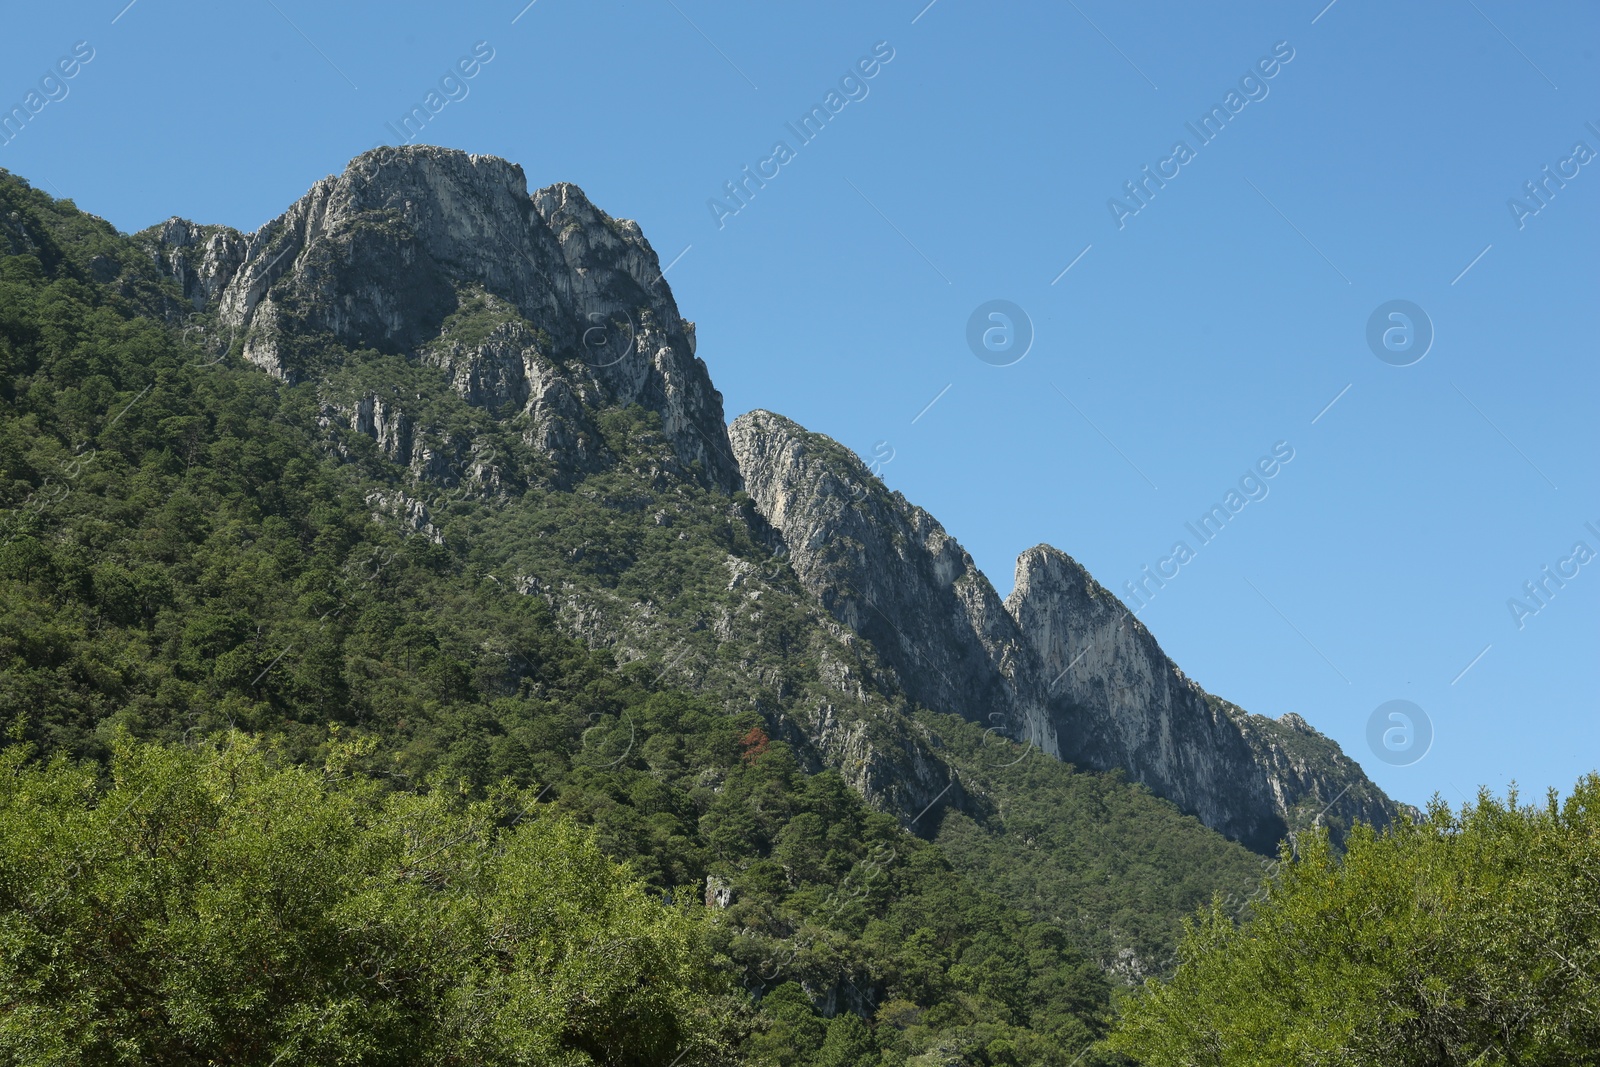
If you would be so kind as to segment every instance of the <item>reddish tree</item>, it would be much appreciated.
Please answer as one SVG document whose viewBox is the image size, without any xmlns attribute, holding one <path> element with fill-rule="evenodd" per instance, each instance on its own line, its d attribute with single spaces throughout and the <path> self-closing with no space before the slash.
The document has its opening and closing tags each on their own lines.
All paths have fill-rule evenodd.
<svg viewBox="0 0 1600 1067">
<path fill-rule="evenodd" d="M 769 748 L 770 739 L 763 729 L 758 726 L 753 728 L 740 739 L 739 743 L 741 747 L 742 757 L 746 762 L 754 762 Z"/>
</svg>

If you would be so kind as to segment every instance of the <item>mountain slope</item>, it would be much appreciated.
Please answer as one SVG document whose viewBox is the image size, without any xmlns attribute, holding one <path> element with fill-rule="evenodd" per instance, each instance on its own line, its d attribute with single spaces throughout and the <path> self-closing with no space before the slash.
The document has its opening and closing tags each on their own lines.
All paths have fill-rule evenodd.
<svg viewBox="0 0 1600 1067">
<path fill-rule="evenodd" d="M 887 1065 L 939 1048 L 979 1050 L 1005 1040 L 1031 1063 L 1084 1063 L 1109 1014 L 1108 977 L 1082 954 L 1080 929 L 1016 908 L 861 797 L 812 747 L 775 738 L 785 717 L 750 707 L 746 690 L 687 690 L 676 670 L 586 647 L 565 633 L 543 597 L 520 592 L 473 556 L 461 531 L 507 508 L 509 495 L 440 500 L 438 538 L 381 508 L 381 495 L 425 486 L 427 471 L 394 462 L 370 435 L 326 420 L 318 382 L 287 383 L 236 357 L 197 346 L 204 319 L 165 321 L 192 306 L 137 241 L 0 173 L 0 538 L 0 710 L 8 765 L 40 771 L 77 782 L 72 801 L 96 810 L 90 788 L 109 768 L 50 762 L 73 754 L 105 760 L 123 730 L 179 748 L 249 731 L 311 778 L 354 776 L 455 806 L 522 786 L 535 803 L 575 816 L 642 889 L 630 908 L 684 901 L 734 997 L 708 1025 L 736 1043 L 739 1063 L 807 1064 L 832 1030 L 862 1035 Z M 182 1009 L 185 982 L 243 997 L 268 988 L 279 1001 L 377 995 L 370 969 L 329 986 L 285 955 L 250 959 L 248 982 L 124 938 L 130 923 L 154 944 L 185 920 L 178 896 L 103 921 L 102 865 L 137 864 L 143 848 L 188 863 L 194 835 L 161 836 L 162 796 L 133 791 L 146 807 L 131 835 L 108 814 L 88 851 L 39 829 L 41 791 L 13 778 L 6 823 L 19 860 L 0 889 L 0 917 L 23 946 L 62 946 L 54 981 L 13 982 L 0 997 L 0 1043 L 29 1036 L 25 1012 L 58 1020 L 62 998 L 120 1040 L 115 1012 L 98 1010 L 69 972 L 80 958 L 102 988 L 135 974 L 120 1006 L 144 1028 L 174 1038 L 161 1013 Z M 628 571 L 655 583 L 650 567 L 773 558 L 732 534 L 731 520 L 749 509 L 727 494 L 668 477 L 651 460 L 671 457 L 660 428 L 637 409 L 599 411 L 601 442 L 622 468 L 580 480 L 593 496 L 535 483 L 522 495 L 584 550 L 570 585 Z M 1243 851 L 1151 797 L 1126 793 L 1138 833 L 1201 848 L 1203 888 L 1243 891 L 1251 873 Z M 410 370 L 407 386 L 432 390 L 418 433 L 436 416 L 484 432 L 441 368 L 368 354 L 356 369 Z M 279 928 L 278 941 L 334 961 L 363 930 L 342 925 L 319 942 Z M 610 491 L 646 494 L 659 477 L 661 511 L 682 504 L 678 526 L 662 527 Z M 1094 914 L 1135 903 L 1139 887 L 1099 878 L 1111 892 L 1087 903 Z M 1152 937 L 1170 945 L 1187 897 L 1154 912 Z M 629 542 L 648 525 L 683 552 L 657 561 L 658 545 Z M 314 841 L 295 841 L 296 863 L 325 864 Z M 106 1030 L 57 1028 L 92 1045 Z M 1118 829 L 1119 850 L 1141 849 L 1137 835 Z M 367 1053 L 348 1062 L 408 1062 Z M 261 831 L 283 829 L 270 807 Z M 934 731 L 903 717 L 925 742 Z"/>
</svg>

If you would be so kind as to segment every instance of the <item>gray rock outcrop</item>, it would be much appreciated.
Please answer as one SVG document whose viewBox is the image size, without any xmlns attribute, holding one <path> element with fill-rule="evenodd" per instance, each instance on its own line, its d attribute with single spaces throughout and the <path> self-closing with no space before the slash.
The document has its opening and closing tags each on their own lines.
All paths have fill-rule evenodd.
<svg viewBox="0 0 1600 1067">
<path fill-rule="evenodd" d="M 927 708 L 961 713 L 1054 755 L 1061 754 L 1030 649 L 1020 636 L 1002 601 L 963 548 L 926 512 L 882 488 L 855 457 L 827 438 L 808 433 L 789 420 L 764 410 L 743 415 L 730 428 L 730 438 L 750 495 L 764 518 L 783 535 L 796 576 L 827 612 L 871 642 L 894 669 L 898 687 Z"/>
<path fill-rule="evenodd" d="M 694 328 L 680 316 L 655 253 L 634 222 L 613 219 L 593 206 L 576 186 L 562 183 L 529 195 L 523 169 L 502 159 L 425 146 L 372 151 L 352 161 L 343 174 L 322 179 L 284 214 L 246 237 L 212 234 L 197 265 L 193 251 L 200 228 L 176 219 L 158 235 L 175 275 L 198 302 L 215 297 L 221 331 L 241 339 L 243 357 L 282 379 L 295 380 L 319 374 L 330 344 L 352 353 L 365 349 L 424 357 L 448 369 L 465 399 L 501 413 L 520 408 L 536 416 L 534 438 L 558 460 L 591 469 L 599 461 L 582 410 L 636 404 L 657 414 L 685 473 L 706 485 L 732 491 L 739 477 L 727 445 L 721 399 L 694 350 Z M 473 303 L 479 330 L 448 328 Z"/>
<path fill-rule="evenodd" d="M 1293 715 L 1279 721 L 1253 716 L 1204 692 L 1169 659 L 1143 624 L 1066 553 L 1042 544 L 1018 558 L 1014 592 L 1003 602 L 967 554 L 930 515 L 883 487 L 856 457 L 832 441 L 768 411 L 753 411 L 736 420 L 729 433 L 748 491 L 762 515 L 781 533 L 799 581 L 831 615 L 873 643 L 907 694 L 930 709 L 955 713 L 1084 767 L 1122 771 L 1214 828 L 1258 850 L 1271 850 L 1285 833 L 1323 817 L 1386 824 L 1399 811 L 1333 743 Z"/>
<path fill-rule="evenodd" d="M 244 261 L 246 246 L 244 237 L 230 228 L 221 226 L 201 226 L 174 216 L 159 227 L 156 245 L 157 263 L 181 288 L 185 297 L 198 309 L 219 298 Z"/>
</svg>

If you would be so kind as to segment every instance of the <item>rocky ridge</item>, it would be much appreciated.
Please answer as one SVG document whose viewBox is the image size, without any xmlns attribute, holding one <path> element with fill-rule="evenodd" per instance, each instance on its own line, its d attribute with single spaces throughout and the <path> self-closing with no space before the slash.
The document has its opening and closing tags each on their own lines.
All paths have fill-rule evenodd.
<svg viewBox="0 0 1600 1067">
<path fill-rule="evenodd" d="M 1209 696 L 1171 661 L 1139 620 L 1070 556 L 1046 544 L 1030 549 L 1018 558 L 1014 592 L 1003 602 L 969 556 L 929 514 L 883 487 L 856 457 L 833 442 L 771 412 L 755 411 L 736 419 L 729 434 L 757 509 L 782 533 L 799 581 L 834 617 L 872 641 L 907 693 L 921 704 L 993 726 L 1062 759 L 1099 770 L 1119 769 L 1229 836 L 1259 850 L 1270 850 L 1283 835 L 1318 818 L 1386 823 L 1399 811 L 1334 744 L 1293 715 L 1275 722 Z"/>
</svg>

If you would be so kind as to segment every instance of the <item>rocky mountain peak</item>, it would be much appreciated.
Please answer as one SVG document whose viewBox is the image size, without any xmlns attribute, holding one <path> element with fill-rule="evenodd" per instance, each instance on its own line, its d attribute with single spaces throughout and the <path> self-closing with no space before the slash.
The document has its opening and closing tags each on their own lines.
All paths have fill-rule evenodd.
<svg viewBox="0 0 1600 1067">
<path fill-rule="evenodd" d="M 655 412 L 684 469 L 709 486 L 733 490 L 740 478 L 727 446 L 721 399 L 695 349 L 693 326 L 681 318 L 655 253 L 635 222 L 612 218 L 594 206 L 577 186 L 561 182 L 530 195 L 522 167 L 502 159 L 429 146 L 375 149 L 353 160 L 342 174 L 321 180 L 283 214 L 250 235 L 212 233 L 197 263 L 197 226 L 174 219 L 155 232 L 158 250 L 198 307 L 214 302 L 222 330 L 242 343 L 243 357 L 285 380 L 313 377 L 331 342 L 349 352 L 370 349 L 427 360 L 451 318 L 467 303 L 495 309 L 510 327 L 479 352 L 462 350 L 460 337 L 451 340 L 450 364 L 459 388 L 475 388 L 469 399 L 502 410 L 556 411 L 573 426 L 585 420 L 572 404 L 588 409 L 637 404 Z M 545 443 L 586 438 L 580 429 L 543 426 L 534 436 Z M 585 467 L 594 457 L 556 455 L 557 467 Z M 483 381 L 499 382 L 503 389 L 484 392 Z"/>
<path fill-rule="evenodd" d="M 798 580 L 837 620 L 871 641 L 895 673 L 898 687 L 926 707 L 963 714 L 1056 756 L 1059 750 L 1029 659 L 1000 598 L 963 547 L 928 513 L 887 490 L 851 452 L 783 417 L 759 409 L 738 418 L 729 431 L 751 497 L 760 513 L 783 537 Z"/>
</svg>

